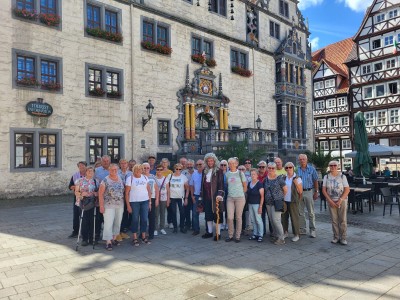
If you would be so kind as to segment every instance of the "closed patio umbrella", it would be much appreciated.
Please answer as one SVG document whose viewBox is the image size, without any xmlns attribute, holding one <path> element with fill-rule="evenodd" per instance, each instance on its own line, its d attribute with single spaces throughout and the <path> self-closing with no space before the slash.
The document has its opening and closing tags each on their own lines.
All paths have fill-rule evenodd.
<svg viewBox="0 0 400 300">
<path fill-rule="evenodd" d="M 368 140 L 365 123 L 365 118 L 362 112 L 356 112 L 354 120 L 354 142 L 355 148 L 357 152 L 354 163 L 354 172 L 356 176 L 368 177 L 371 175 L 371 171 L 373 163 L 368 150 Z"/>
</svg>

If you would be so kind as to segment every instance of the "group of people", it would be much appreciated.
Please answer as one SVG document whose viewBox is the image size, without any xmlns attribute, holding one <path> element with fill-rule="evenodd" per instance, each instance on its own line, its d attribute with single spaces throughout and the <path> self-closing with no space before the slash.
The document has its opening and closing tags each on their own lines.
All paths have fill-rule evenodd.
<svg viewBox="0 0 400 300">
<path fill-rule="evenodd" d="M 307 210 L 309 223 L 309 237 L 316 238 L 314 202 L 319 196 L 318 174 L 313 166 L 309 164 L 305 154 L 300 154 L 298 158 L 299 163 L 297 167 L 291 162 L 284 163 L 277 157 L 273 162 L 259 161 L 255 169 L 250 159 L 244 160 L 243 165 L 239 165 L 239 160 L 235 157 L 220 161 L 214 153 L 207 153 L 203 160 L 194 161 L 190 159 L 182 158 L 170 169 L 170 161 L 164 157 L 157 166 L 155 156 L 149 156 L 147 162 L 141 164 L 121 159 L 118 164 L 110 163 L 110 156 L 101 157 L 101 165 L 94 169 L 83 162 L 78 162 L 78 171 L 71 178 L 69 188 L 74 191 L 74 216 L 72 237 L 82 236 L 81 246 L 86 246 L 99 240 L 102 227 L 102 238 L 106 243 L 106 249 L 111 250 L 125 239 L 129 239 L 128 231 L 132 231 L 132 245 L 137 246 L 141 244 L 150 244 L 152 239 L 159 234 L 167 234 L 167 229 L 172 229 L 172 233 L 192 231 L 192 236 L 200 235 L 200 216 L 204 211 L 205 223 L 205 232 L 201 238 L 212 238 L 216 241 L 221 240 L 221 231 L 227 229 L 226 242 L 240 242 L 243 229 L 254 227 L 248 239 L 262 242 L 268 227 L 270 241 L 277 245 L 283 245 L 289 236 L 289 219 L 293 234 L 291 241 L 296 242 L 307 233 L 305 209 Z M 333 161 L 329 163 L 330 171 L 324 178 L 322 190 L 329 204 L 332 222 L 333 236 L 332 243 L 346 244 L 347 223 L 346 218 L 349 188 L 345 177 L 337 170 L 338 162 Z M 93 208 L 82 211 L 82 203 L 87 196 L 98 200 Z M 177 216 L 179 210 L 179 225 Z"/>
</svg>

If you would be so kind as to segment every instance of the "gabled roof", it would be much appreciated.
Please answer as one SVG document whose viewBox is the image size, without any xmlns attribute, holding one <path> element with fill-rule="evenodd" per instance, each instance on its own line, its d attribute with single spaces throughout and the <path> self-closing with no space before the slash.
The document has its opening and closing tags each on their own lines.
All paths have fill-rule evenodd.
<svg viewBox="0 0 400 300">
<path fill-rule="evenodd" d="M 359 28 L 359 29 L 355 35 L 354 34 L 353 40 L 356 41 L 359 36 L 360 36 L 361 32 L 365 25 L 371 12 L 377 1 L 378 0 L 374 0 L 370 6 L 368 7 L 366 11 L 362 22 Z"/>
</svg>

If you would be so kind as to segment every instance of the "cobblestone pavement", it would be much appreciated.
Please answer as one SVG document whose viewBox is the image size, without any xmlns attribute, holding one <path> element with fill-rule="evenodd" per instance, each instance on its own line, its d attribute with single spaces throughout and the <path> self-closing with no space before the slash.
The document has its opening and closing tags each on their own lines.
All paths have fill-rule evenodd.
<svg viewBox="0 0 400 300">
<path fill-rule="evenodd" d="M 360 299 L 400 299 L 400 235 L 393 233 L 399 225 L 400 219 L 398 212 L 384 218 L 377 207 L 374 212 L 354 215 L 349 215 L 348 246 L 330 244 L 331 232 L 327 211 L 320 212 L 317 204 L 317 239 L 302 236 L 299 242 L 294 243 L 287 239 L 287 245 L 275 246 L 265 239 L 263 243 L 248 241 L 244 235 L 241 243 L 216 242 L 187 234 L 174 234 L 169 230 L 167 236 L 156 236 L 151 245 L 131 246 L 128 239 L 110 252 L 105 251 L 101 243 L 94 250 L 90 247 L 81 247 L 75 252 L 75 240 L 66 238 L 71 231 L 71 198 L 54 197 L 41 202 L 35 200 L 19 202 L 0 202 L 0 299 L 198 299 Z"/>
</svg>

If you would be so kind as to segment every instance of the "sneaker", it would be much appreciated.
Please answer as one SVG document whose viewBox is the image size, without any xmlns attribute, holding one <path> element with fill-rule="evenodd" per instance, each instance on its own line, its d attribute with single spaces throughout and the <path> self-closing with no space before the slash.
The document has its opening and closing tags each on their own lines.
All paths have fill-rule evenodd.
<svg viewBox="0 0 400 300">
<path fill-rule="evenodd" d="M 288 238 L 288 233 L 286 232 L 283 237 L 284 239 Z"/>
<path fill-rule="evenodd" d="M 340 244 L 345 245 L 347 245 L 348 244 L 346 239 L 341 239 L 340 242 Z"/>
<path fill-rule="evenodd" d="M 105 245 L 107 246 L 105 247 L 107 251 L 112 251 L 113 249 L 112 244 L 110 243 Z"/>
<path fill-rule="evenodd" d="M 161 229 L 160 232 L 161 234 L 166 235 L 167 234 L 165 230 L 163 229 Z"/>
<path fill-rule="evenodd" d="M 122 242 L 123 239 L 121 235 L 119 234 L 115 237 L 115 241 L 120 242 Z"/>
<path fill-rule="evenodd" d="M 316 234 L 315 230 L 311 230 L 310 233 L 310 237 L 315 238 L 316 238 Z"/>
<path fill-rule="evenodd" d="M 192 235 L 195 236 L 199 234 L 201 232 L 197 231 L 193 231 Z"/>
<path fill-rule="evenodd" d="M 121 232 L 120 235 L 122 238 L 123 239 L 129 239 L 130 238 L 129 235 L 124 232 Z"/>
<path fill-rule="evenodd" d="M 204 233 L 206 234 L 202 235 L 203 240 L 204 239 L 213 237 L 213 233 Z"/>
<path fill-rule="evenodd" d="M 225 242 L 229 242 L 233 241 L 233 237 L 227 237 L 225 240 Z"/>
<path fill-rule="evenodd" d="M 156 229 L 154 232 L 154 236 L 158 236 L 158 231 Z"/>
<path fill-rule="evenodd" d="M 331 241 L 331 243 L 336 244 L 337 244 L 339 240 L 337 238 L 333 238 Z"/>
<path fill-rule="evenodd" d="M 259 238 L 257 236 L 253 235 L 248 239 L 251 240 L 256 240 Z"/>
<path fill-rule="evenodd" d="M 76 238 L 78 236 L 78 232 L 73 231 L 68 237 L 69 238 Z"/>
<path fill-rule="evenodd" d="M 285 244 L 285 240 L 284 240 L 279 239 L 275 241 L 274 244 L 277 245 L 284 245 Z"/>
<path fill-rule="evenodd" d="M 174 229 L 174 227 L 173 223 L 170 223 L 169 225 L 169 229 Z"/>
<path fill-rule="evenodd" d="M 294 236 L 291 240 L 293 241 L 291 242 L 295 242 L 299 241 L 299 236 Z"/>
</svg>

